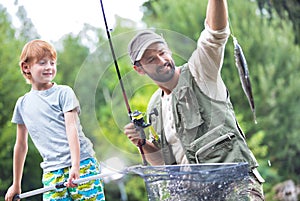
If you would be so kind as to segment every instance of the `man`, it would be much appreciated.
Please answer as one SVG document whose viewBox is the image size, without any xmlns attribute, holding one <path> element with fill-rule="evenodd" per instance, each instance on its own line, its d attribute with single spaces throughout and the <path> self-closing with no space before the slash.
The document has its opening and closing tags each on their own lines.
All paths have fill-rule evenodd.
<svg viewBox="0 0 300 201">
<path fill-rule="evenodd" d="M 236 120 L 226 87 L 220 75 L 224 55 L 225 45 L 230 34 L 228 25 L 227 0 L 208 0 L 205 27 L 198 41 L 197 47 L 187 63 L 180 67 L 176 67 L 170 51 L 165 40 L 154 32 L 144 31 L 137 34 L 129 44 L 129 54 L 134 68 L 139 74 L 148 76 L 160 87 L 152 96 L 148 106 L 148 114 L 155 108 L 158 110 L 158 116 L 152 115 L 149 118 L 155 131 L 151 133 L 150 140 L 140 139 L 139 132 L 132 123 L 125 126 L 124 131 L 128 138 L 135 144 L 141 146 L 148 161 L 153 165 L 160 165 L 208 163 L 247 162 L 249 166 L 250 179 L 249 186 L 244 193 L 252 200 L 264 200 L 262 188 L 263 179 L 256 169 L 258 165 L 256 160 L 246 144 L 245 137 Z"/>
</svg>

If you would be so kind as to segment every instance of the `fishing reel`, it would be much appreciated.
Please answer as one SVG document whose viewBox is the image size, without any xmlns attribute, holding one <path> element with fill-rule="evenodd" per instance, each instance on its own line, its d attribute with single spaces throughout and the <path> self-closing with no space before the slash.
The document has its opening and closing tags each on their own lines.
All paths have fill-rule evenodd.
<svg viewBox="0 0 300 201">
<path fill-rule="evenodd" d="M 147 123 L 145 122 L 143 113 L 137 110 L 130 114 L 131 118 L 131 120 L 134 124 L 137 129 L 140 133 L 140 137 L 143 141 L 142 146 L 145 142 L 146 137 L 145 135 L 144 128 L 146 128 L 150 126 L 151 124 L 151 116 L 153 115 L 158 116 L 158 112 L 156 108 L 154 108 L 149 114 L 150 119 L 149 123 Z"/>
<path fill-rule="evenodd" d="M 144 121 L 144 117 L 143 113 L 137 110 L 134 111 L 134 112 L 130 114 L 132 121 L 137 127 L 145 128 L 151 125 L 151 118 L 149 118 L 150 120 L 149 124 Z M 151 117 L 153 115 L 158 116 L 158 112 L 156 108 L 155 107 L 152 111 L 152 112 L 149 113 L 149 117 Z"/>
<path fill-rule="evenodd" d="M 142 156 L 143 161 L 143 165 L 145 165 L 145 167 L 148 163 L 145 157 L 144 152 L 142 146 L 144 146 L 146 143 L 146 136 L 144 130 L 144 128 L 146 128 L 150 126 L 151 124 L 151 116 L 153 115 L 158 116 L 158 112 L 156 108 L 154 108 L 149 114 L 149 123 L 147 123 L 145 122 L 143 113 L 137 110 L 136 110 L 132 113 L 129 114 L 131 119 L 131 122 L 133 122 L 137 130 L 138 132 L 139 130 L 140 139 L 137 145 L 137 146 L 139 149 Z"/>
</svg>

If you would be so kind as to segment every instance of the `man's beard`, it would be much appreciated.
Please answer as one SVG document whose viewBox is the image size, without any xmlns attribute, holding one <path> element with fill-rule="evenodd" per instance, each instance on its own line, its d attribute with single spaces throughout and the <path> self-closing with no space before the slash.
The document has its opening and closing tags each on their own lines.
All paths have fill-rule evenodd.
<svg viewBox="0 0 300 201">
<path fill-rule="evenodd" d="M 167 62 L 162 66 L 157 67 L 156 73 L 155 75 L 147 73 L 148 76 L 155 81 L 163 83 L 170 81 L 173 77 L 175 73 L 175 67 L 174 62 Z M 165 72 L 161 73 L 160 71 L 164 71 L 166 70 L 169 72 Z M 164 69 L 166 68 L 171 68 L 169 69 Z"/>
</svg>

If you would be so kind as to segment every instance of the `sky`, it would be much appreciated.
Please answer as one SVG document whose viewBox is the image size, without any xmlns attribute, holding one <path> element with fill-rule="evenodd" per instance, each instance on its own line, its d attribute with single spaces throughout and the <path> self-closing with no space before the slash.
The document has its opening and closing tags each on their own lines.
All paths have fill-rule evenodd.
<svg viewBox="0 0 300 201">
<path fill-rule="evenodd" d="M 18 0 L 18 4 L 24 6 L 28 16 L 43 39 L 51 41 L 57 41 L 64 35 L 70 33 L 78 33 L 82 28 L 84 23 L 90 24 L 96 27 L 105 29 L 101 7 L 100 0 Z M 102 0 L 109 28 L 113 28 L 114 24 L 115 15 L 133 20 L 138 22 L 142 19 L 141 5 L 146 0 Z M 15 0 L 0 0 L 0 4 L 6 7 L 13 20 L 13 25 L 18 28 L 18 22 L 16 16 L 17 6 L 13 5 Z"/>
</svg>

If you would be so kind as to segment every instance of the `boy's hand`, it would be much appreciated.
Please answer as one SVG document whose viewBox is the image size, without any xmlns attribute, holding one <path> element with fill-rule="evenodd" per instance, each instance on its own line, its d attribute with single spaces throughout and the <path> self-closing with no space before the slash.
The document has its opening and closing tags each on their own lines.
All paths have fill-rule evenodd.
<svg viewBox="0 0 300 201">
<path fill-rule="evenodd" d="M 80 178 L 80 173 L 79 168 L 76 168 L 72 166 L 69 173 L 69 177 L 68 181 L 66 185 L 66 187 L 68 187 L 72 188 L 77 186 L 77 184 L 74 184 L 73 181 Z"/>
<path fill-rule="evenodd" d="M 15 195 L 20 194 L 21 192 L 21 188 L 15 187 L 13 184 L 8 190 L 5 196 L 5 201 L 12 201 Z"/>
</svg>

